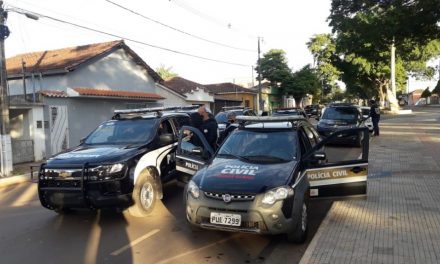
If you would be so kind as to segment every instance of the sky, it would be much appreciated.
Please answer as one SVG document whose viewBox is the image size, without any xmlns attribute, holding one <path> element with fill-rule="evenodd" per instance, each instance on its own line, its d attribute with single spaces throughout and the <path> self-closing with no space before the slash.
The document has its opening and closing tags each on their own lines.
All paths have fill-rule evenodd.
<svg viewBox="0 0 440 264">
<path fill-rule="evenodd" d="M 32 20 L 21 14 L 9 12 L 7 23 L 11 33 L 5 43 L 6 57 L 24 53 L 62 48 L 121 39 L 126 39 L 126 44 L 142 57 L 149 66 L 155 69 L 163 65 L 184 78 L 204 84 L 224 82 L 249 83 L 256 78 L 256 73 L 252 69 L 258 59 L 257 49 L 258 37 L 262 37 L 261 48 L 261 55 L 273 48 L 285 50 L 290 68 L 297 70 L 308 64 L 313 63 L 313 59 L 305 44 L 315 34 L 331 32 L 326 21 L 330 8 L 330 0 L 297 1 L 287 0 L 152 0 L 145 1 L 137 0 L 81 0 L 71 1 L 49 0 L 9 0 L 4 2 L 6 8 L 18 7 L 34 12 L 107 32 L 121 37 L 109 36 L 77 28 L 42 17 L 38 20 Z M 127 40 L 133 40 L 205 58 L 231 63 L 227 64 L 200 59 L 154 48 Z M 184 34 L 160 25 L 114 5 L 110 2 L 118 4 L 151 19 L 185 32 Z"/>
<path fill-rule="evenodd" d="M 307 48 L 306 44 L 314 34 L 330 33 L 331 29 L 326 21 L 330 11 L 331 0 L 298 1 L 294 0 L 137 0 L 77 0 L 73 1 L 59 0 L 4 0 L 5 8 L 11 9 L 15 7 L 84 26 L 115 35 L 111 36 L 89 31 L 41 17 L 37 20 L 32 20 L 21 14 L 10 12 L 7 21 L 11 34 L 5 43 L 6 58 L 18 54 L 69 47 L 125 39 L 127 45 L 140 55 L 149 66 L 155 69 L 163 65 L 184 78 L 203 84 L 230 82 L 241 84 L 255 83 L 256 74 L 252 67 L 256 65 L 258 55 L 257 50 L 258 37 L 261 37 L 261 55 L 273 48 L 285 50 L 289 66 L 295 71 L 313 62 L 313 58 Z M 409 92 L 417 88 L 436 85 L 434 81 L 422 84 L 412 79 L 410 83 Z M 176 53 L 177 51 L 206 59 L 201 59 Z M 154 48 L 148 45 L 164 48 L 175 52 Z M 125 7 L 131 11 L 123 9 L 115 4 Z M 160 25 L 151 20 L 167 25 Z"/>
</svg>

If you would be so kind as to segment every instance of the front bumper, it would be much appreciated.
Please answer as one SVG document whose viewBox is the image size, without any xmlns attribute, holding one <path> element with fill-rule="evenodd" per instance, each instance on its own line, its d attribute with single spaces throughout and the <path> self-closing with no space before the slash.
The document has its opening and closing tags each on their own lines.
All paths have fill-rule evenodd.
<svg viewBox="0 0 440 264">
<path fill-rule="evenodd" d="M 290 197 L 282 201 L 278 201 L 274 204 L 270 206 L 261 203 L 262 195 L 256 195 L 253 201 L 233 201 L 227 204 L 221 200 L 214 199 L 206 196 L 202 191 L 198 199 L 194 199 L 190 194 L 186 194 L 186 212 L 187 220 L 192 224 L 207 229 L 211 229 L 234 232 L 240 232 L 262 234 L 280 234 L 290 232 L 294 225 L 293 220 L 291 216 L 293 197 Z M 230 214 L 239 214 L 241 218 L 240 226 L 231 226 L 211 223 L 211 212 Z"/>
<path fill-rule="evenodd" d="M 133 187 L 127 172 L 124 172 L 124 177 L 116 179 L 102 181 L 90 180 L 85 169 L 79 169 L 80 176 L 76 177 L 72 177 L 68 179 L 59 177 L 53 177 L 49 179 L 43 174 L 44 166 L 40 170 L 38 184 L 38 193 L 41 204 L 45 207 L 52 210 L 59 208 L 94 208 L 117 207 L 130 207 L 133 203 L 131 194 Z"/>
</svg>

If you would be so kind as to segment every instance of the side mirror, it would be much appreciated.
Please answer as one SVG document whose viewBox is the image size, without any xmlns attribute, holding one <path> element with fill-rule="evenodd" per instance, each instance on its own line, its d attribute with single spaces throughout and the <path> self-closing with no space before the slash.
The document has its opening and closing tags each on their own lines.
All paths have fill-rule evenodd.
<svg viewBox="0 0 440 264">
<path fill-rule="evenodd" d="M 319 121 L 321 119 L 319 118 L 321 117 L 317 116 L 316 115 L 315 120 Z"/>
<path fill-rule="evenodd" d="M 80 139 L 80 144 L 83 144 L 87 138 L 88 137 L 84 137 Z"/>
<path fill-rule="evenodd" d="M 159 141 L 161 145 L 167 145 L 171 144 L 175 142 L 175 138 L 173 134 L 169 133 L 165 134 L 163 134 L 159 136 Z"/>
<path fill-rule="evenodd" d="M 313 158 L 316 160 L 325 160 L 326 158 L 326 153 L 324 152 L 316 152 L 313 154 Z"/>
</svg>

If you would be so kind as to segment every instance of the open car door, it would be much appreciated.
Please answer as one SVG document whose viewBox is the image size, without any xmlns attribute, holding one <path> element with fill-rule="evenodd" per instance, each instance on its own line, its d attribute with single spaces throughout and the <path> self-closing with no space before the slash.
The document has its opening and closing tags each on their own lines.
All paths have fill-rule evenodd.
<svg viewBox="0 0 440 264">
<path fill-rule="evenodd" d="M 312 148 L 304 157 L 306 172 L 310 186 L 310 197 L 341 197 L 355 195 L 366 195 L 367 187 L 368 164 L 369 142 L 369 137 L 368 128 L 356 128 L 338 131 L 323 140 Z"/>
<path fill-rule="evenodd" d="M 183 182 L 187 182 L 195 173 L 206 165 L 208 161 L 213 157 L 214 151 L 208 143 L 202 132 L 198 129 L 193 127 L 188 126 L 184 126 L 179 130 L 179 135 L 178 146 L 176 152 L 176 170 L 182 173 L 185 177 L 179 177 L 179 180 Z"/>
</svg>

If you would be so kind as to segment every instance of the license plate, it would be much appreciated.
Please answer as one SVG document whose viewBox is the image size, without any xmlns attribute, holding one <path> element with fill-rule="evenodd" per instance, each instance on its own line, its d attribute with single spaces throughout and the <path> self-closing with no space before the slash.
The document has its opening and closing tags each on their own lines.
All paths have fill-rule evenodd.
<svg viewBox="0 0 440 264">
<path fill-rule="evenodd" d="M 240 226 L 241 224 L 241 215 L 237 214 L 231 214 L 219 213 L 211 212 L 210 217 L 210 223 L 215 224 L 225 225 L 232 226 Z"/>
</svg>

